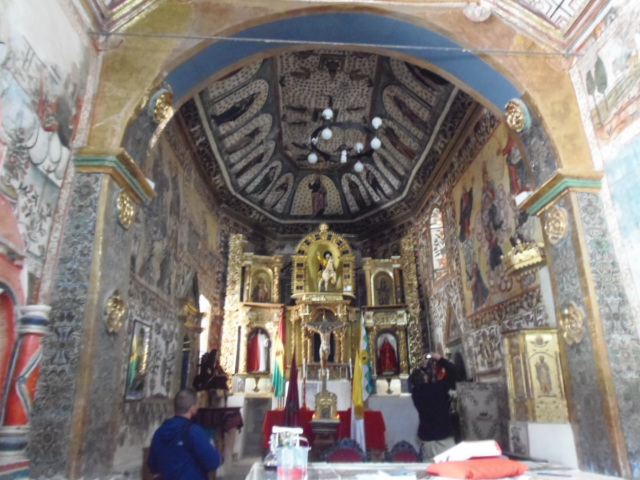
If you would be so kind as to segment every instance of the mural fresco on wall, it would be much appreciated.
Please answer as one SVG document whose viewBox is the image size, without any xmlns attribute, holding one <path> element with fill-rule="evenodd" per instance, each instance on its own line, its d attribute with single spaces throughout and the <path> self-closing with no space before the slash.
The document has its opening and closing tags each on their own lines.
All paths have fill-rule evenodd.
<svg viewBox="0 0 640 480">
<path fill-rule="evenodd" d="M 623 7 L 622 3 L 612 6 L 602 21 L 594 30 L 592 35 L 582 47 L 581 54 L 576 65 L 579 71 L 583 86 L 588 94 L 589 112 L 598 141 L 606 144 L 639 119 L 640 115 L 640 26 L 637 21 L 640 10 L 640 5 L 636 2 L 629 2 Z"/>
<path fill-rule="evenodd" d="M 631 298 L 640 293 L 640 250 L 633 239 L 637 238 L 638 210 L 634 206 L 637 202 L 632 192 L 640 180 L 638 145 L 640 134 L 640 28 L 637 21 L 640 11 L 640 3 L 616 1 L 609 6 L 609 10 L 582 46 L 581 54 L 572 70 L 572 77 L 583 113 L 591 122 L 592 129 L 586 129 L 590 137 L 592 151 L 596 165 L 604 169 L 610 195 L 605 201 L 617 214 L 609 218 L 616 248 L 624 251 L 628 260 L 625 274 L 628 279 L 626 283 Z"/>
<path fill-rule="evenodd" d="M 640 138 L 636 138 L 621 148 L 605 166 L 606 174 L 615 207 L 616 214 L 625 248 L 630 259 L 629 266 L 631 270 L 638 295 L 640 295 L 640 246 L 637 240 L 640 236 L 640 202 L 637 195 L 637 187 L 640 176 Z"/>
<path fill-rule="evenodd" d="M 528 288 L 534 287 L 538 282 L 534 274 L 515 279 L 505 274 L 502 256 L 512 248 L 512 237 L 517 234 L 520 239 L 528 241 L 541 239 L 539 223 L 517 212 L 513 198 L 527 189 L 527 168 L 517 146 L 508 136 L 506 125 L 501 125 L 496 130 L 455 186 L 452 193 L 457 221 L 457 243 L 461 261 L 464 290 L 464 306 L 468 315 L 480 311 L 505 300 Z"/>
<path fill-rule="evenodd" d="M 12 203 L 28 253 L 27 268 L 38 277 L 43 262 L 61 184 L 69 160 L 71 143 L 78 125 L 88 67 L 83 52 L 86 46 L 55 2 L 47 3 L 46 9 L 36 0 L 26 0 L 22 2 L 0 2 L 0 10 L 4 13 L 0 18 L 0 191 Z M 59 42 L 53 42 L 44 35 L 54 27 Z"/>
</svg>

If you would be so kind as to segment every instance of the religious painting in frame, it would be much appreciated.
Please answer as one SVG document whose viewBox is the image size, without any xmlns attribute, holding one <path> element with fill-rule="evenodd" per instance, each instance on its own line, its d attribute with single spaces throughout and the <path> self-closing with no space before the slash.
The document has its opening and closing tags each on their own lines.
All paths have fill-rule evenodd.
<svg viewBox="0 0 640 480">
<path fill-rule="evenodd" d="M 134 322 L 131 334 L 129 359 L 128 359 L 125 389 L 125 400 L 141 400 L 144 396 L 145 387 L 147 375 L 150 344 L 150 337 L 151 331 L 150 326 L 141 322 L 136 320 Z"/>
<path fill-rule="evenodd" d="M 528 173 L 523 156 L 505 125 L 499 125 L 452 190 L 452 195 L 455 207 L 457 249 L 462 269 L 464 311 L 468 315 L 473 315 L 487 310 L 539 284 L 539 280 L 536 274 L 515 278 L 507 274 L 501 258 L 512 249 L 511 237 L 516 233 L 527 241 L 541 241 L 540 223 L 533 218 L 518 214 L 514 198 L 528 191 Z"/>
</svg>

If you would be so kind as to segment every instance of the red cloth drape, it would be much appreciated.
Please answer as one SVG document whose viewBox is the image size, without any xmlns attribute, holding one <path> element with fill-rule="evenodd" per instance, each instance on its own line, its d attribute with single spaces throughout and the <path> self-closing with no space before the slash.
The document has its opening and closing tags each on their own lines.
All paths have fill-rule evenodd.
<svg viewBox="0 0 640 480">
<path fill-rule="evenodd" d="M 384 420 L 381 411 L 365 410 L 365 436 L 367 448 L 382 451 L 386 450 L 386 446 L 385 433 L 386 429 Z M 285 425 L 285 409 L 280 410 L 269 410 L 265 417 L 263 425 L 263 449 L 269 449 L 269 439 L 273 425 Z M 302 408 L 299 412 L 300 425 L 303 429 L 303 434 L 309 441 L 311 446 L 313 446 L 313 432 L 311 426 L 311 422 L 314 412 L 306 408 Z M 351 409 L 337 412 L 340 422 L 337 433 L 338 438 L 350 437 L 351 423 Z"/>
<path fill-rule="evenodd" d="M 292 356 L 292 361 L 289 380 L 289 386 L 285 403 L 285 426 L 300 426 L 299 410 L 300 412 L 299 401 L 298 376 L 298 372 L 295 355 L 295 349 Z"/>
<path fill-rule="evenodd" d="M 247 355 L 247 372 L 258 372 L 260 369 L 260 336 L 257 332 L 252 335 L 249 341 Z"/>
</svg>

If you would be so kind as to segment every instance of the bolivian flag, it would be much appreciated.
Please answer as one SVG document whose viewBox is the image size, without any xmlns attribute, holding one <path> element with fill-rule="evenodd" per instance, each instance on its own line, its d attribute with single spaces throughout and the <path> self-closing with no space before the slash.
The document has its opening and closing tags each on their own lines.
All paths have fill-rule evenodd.
<svg viewBox="0 0 640 480">
<path fill-rule="evenodd" d="M 352 400 L 355 416 L 359 419 L 364 419 L 364 404 L 368 397 L 373 392 L 374 386 L 370 362 L 369 345 L 364 323 L 364 316 L 362 313 L 361 317 L 360 340 L 359 347 L 355 361 L 355 366 L 353 375 Z"/>
<path fill-rule="evenodd" d="M 272 379 L 272 384 L 274 391 L 275 398 L 279 398 L 283 397 L 285 389 L 284 370 L 284 361 L 285 351 L 284 347 L 285 329 L 285 309 L 283 308 L 275 344 L 275 364 Z"/>
</svg>

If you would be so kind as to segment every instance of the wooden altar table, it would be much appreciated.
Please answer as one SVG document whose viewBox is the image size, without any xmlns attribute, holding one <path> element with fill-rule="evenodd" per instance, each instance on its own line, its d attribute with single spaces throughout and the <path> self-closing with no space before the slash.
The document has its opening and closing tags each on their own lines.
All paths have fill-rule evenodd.
<svg viewBox="0 0 640 480">
<path fill-rule="evenodd" d="M 381 411 L 365 410 L 365 438 L 368 449 L 386 451 L 385 431 L 386 429 Z M 284 418 L 285 414 L 284 410 L 269 410 L 265 417 L 263 425 L 263 449 L 269 449 L 269 440 L 273 425 L 284 425 Z M 313 432 L 311 426 L 314 411 L 301 407 L 299 416 L 301 425 L 303 429 L 303 436 L 309 440 L 311 446 L 313 446 Z M 337 433 L 337 438 L 348 438 L 351 434 L 351 409 L 337 412 L 340 422 Z"/>
</svg>

